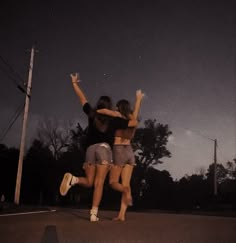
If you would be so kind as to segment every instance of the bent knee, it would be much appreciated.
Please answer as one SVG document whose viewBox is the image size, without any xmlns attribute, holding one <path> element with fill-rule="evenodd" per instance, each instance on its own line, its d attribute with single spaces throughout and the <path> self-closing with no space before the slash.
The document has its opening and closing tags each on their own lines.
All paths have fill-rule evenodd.
<svg viewBox="0 0 236 243">
<path fill-rule="evenodd" d="M 89 188 L 93 187 L 94 183 L 94 181 L 92 180 L 88 180 L 87 178 L 86 183 L 84 183 L 84 186 L 88 188 Z"/>
<path fill-rule="evenodd" d="M 93 186 L 93 182 L 88 182 L 87 187 L 90 188 Z"/>
<path fill-rule="evenodd" d="M 112 189 L 116 188 L 116 185 L 118 182 L 114 180 L 110 180 L 112 181 L 109 181 L 109 184 Z"/>
</svg>

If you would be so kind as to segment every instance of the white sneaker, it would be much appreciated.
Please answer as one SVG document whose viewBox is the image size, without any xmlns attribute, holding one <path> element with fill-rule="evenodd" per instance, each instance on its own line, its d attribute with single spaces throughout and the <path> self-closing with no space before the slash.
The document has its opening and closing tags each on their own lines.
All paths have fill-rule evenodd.
<svg viewBox="0 0 236 243">
<path fill-rule="evenodd" d="M 90 212 L 90 220 L 91 222 L 95 222 L 99 221 L 99 218 L 97 216 L 97 212 L 96 212 L 92 210 Z"/>
<path fill-rule="evenodd" d="M 69 190 L 72 186 L 71 182 L 73 177 L 74 176 L 70 173 L 65 173 L 62 181 L 60 187 L 60 194 L 63 196 L 65 196 Z"/>
</svg>

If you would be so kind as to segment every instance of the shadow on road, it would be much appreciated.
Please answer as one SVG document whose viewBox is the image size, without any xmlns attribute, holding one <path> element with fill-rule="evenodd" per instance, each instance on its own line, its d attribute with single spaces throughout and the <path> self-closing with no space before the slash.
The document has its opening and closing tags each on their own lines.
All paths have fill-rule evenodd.
<svg viewBox="0 0 236 243">
<path fill-rule="evenodd" d="M 42 237 L 42 241 L 41 239 L 40 243 L 59 243 L 58 239 L 57 230 L 56 226 L 54 225 L 47 225 L 45 228 L 44 233 Z"/>
</svg>

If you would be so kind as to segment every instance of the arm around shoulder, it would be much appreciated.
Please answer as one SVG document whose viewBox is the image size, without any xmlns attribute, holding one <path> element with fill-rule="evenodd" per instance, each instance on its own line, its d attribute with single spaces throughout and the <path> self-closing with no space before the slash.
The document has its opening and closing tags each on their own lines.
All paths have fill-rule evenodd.
<svg viewBox="0 0 236 243">
<path fill-rule="evenodd" d="M 97 113 L 113 117 L 122 117 L 121 113 L 117 111 L 110 110 L 105 108 L 101 109 L 96 110 Z"/>
</svg>

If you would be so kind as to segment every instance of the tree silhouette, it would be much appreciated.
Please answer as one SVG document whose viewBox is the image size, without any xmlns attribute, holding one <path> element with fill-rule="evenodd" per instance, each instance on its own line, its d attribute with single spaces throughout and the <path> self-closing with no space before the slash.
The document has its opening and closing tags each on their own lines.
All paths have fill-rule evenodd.
<svg viewBox="0 0 236 243">
<path fill-rule="evenodd" d="M 154 120 L 149 119 L 144 122 L 144 128 L 139 128 L 137 129 L 132 143 L 137 155 L 137 163 L 141 165 L 144 169 L 147 169 L 147 167 L 155 165 L 162 162 L 160 159 L 164 157 L 171 157 L 171 154 L 166 147 L 166 146 L 168 142 L 168 138 L 172 133 L 169 129 L 168 125 L 164 125 L 156 122 L 155 118 Z"/>
<path fill-rule="evenodd" d="M 169 129 L 168 125 L 164 125 L 159 123 L 157 123 L 155 119 L 149 119 L 144 122 L 144 127 L 137 129 L 132 143 L 136 156 L 136 163 L 137 165 L 134 171 L 133 178 L 132 177 L 133 196 L 138 200 L 140 200 L 144 193 L 144 192 L 148 187 L 146 179 L 146 175 L 149 167 L 162 163 L 161 159 L 165 157 L 171 157 L 171 152 L 167 149 L 168 137 L 173 133 Z"/>
<path fill-rule="evenodd" d="M 228 161 L 226 164 L 225 168 L 227 173 L 226 178 L 221 182 L 219 186 L 219 190 L 222 202 L 226 204 L 226 205 L 230 205 L 231 209 L 235 210 L 236 208 L 236 160 L 234 157 L 233 161 Z"/>
<path fill-rule="evenodd" d="M 55 175 L 56 168 L 55 167 L 56 163 L 53 163 L 54 159 L 52 153 L 47 146 L 46 146 L 39 140 L 35 139 L 32 144 L 25 156 L 24 163 L 22 178 L 22 187 L 21 200 L 26 203 L 33 203 L 42 204 L 45 200 L 48 191 L 52 191 L 51 189 L 55 183 L 56 178 Z"/>
<path fill-rule="evenodd" d="M 143 199 L 145 207 L 146 208 L 154 208 L 165 209 L 169 209 L 173 207 L 173 200 L 174 184 L 173 179 L 168 171 L 164 170 L 162 171 L 152 168 L 154 167 L 149 167 L 147 171 L 146 177 L 146 181 L 147 185 L 148 185 L 147 190 L 144 191 Z"/>
<path fill-rule="evenodd" d="M 216 173 L 217 183 L 219 184 L 223 182 L 227 177 L 228 172 L 226 168 L 221 164 L 216 164 Z M 212 183 L 213 185 L 214 179 L 214 163 L 210 164 L 206 174 L 207 178 L 207 179 L 211 185 Z"/>
<path fill-rule="evenodd" d="M 205 207 L 206 207 L 206 202 L 208 198 L 209 194 L 209 190 L 208 189 L 206 180 L 202 174 L 194 174 L 190 176 L 187 175 L 180 179 L 177 183 L 177 192 L 175 200 L 176 206 L 178 210 L 187 209 L 201 209 Z"/>
<path fill-rule="evenodd" d="M 79 122 L 77 125 L 75 129 L 71 129 L 70 132 L 71 137 L 70 138 L 70 144 L 68 146 L 68 151 L 79 151 L 83 153 L 85 153 L 86 143 L 87 127 L 84 130 L 82 127 Z"/>
<path fill-rule="evenodd" d="M 60 125 L 58 121 L 54 119 L 46 119 L 48 120 L 41 121 L 38 127 L 37 132 L 38 140 L 40 141 L 46 146 L 53 152 L 53 155 L 56 160 L 60 157 L 61 153 L 65 150 L 70 142 L 71 134 L 70 135 L 71 132 L 70 125 L 63 125 L 65 126 Z"/>
<path fill-rule="evenodd" d="M 1 166 L 0 173 L 0 196 L 4 194 L 6 201 L 12 202 L 14 198 L 15 187 L 16 183 L 16 178 L 17 170 L 19 155 L 19 150 L 13 147 L 9 148 L 6 146 L 2 144 L 0 144 L 0 168 Z"/>
<path fill-rule="evenodd" d="M 234 161 L 228 161 L 226 164 L 226 168 L 228 172 L 228 177 L 231 179 L 236 179 L 236 158 L 234 159 L 232 160 Z"/>
</svg>

